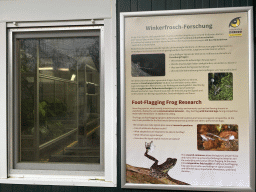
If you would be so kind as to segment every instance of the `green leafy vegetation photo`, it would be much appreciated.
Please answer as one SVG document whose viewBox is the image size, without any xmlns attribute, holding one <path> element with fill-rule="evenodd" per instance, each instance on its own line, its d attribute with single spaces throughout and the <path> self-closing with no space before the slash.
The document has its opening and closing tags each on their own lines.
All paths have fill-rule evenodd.
<svg viewBox="0 0 256 192">
<path fill-rule="evenodd" d="M 233 100 L 233 74 L 231 73 L 209 73 L 208 76 L 208 90 L 209 100 L 213 101 L 214 100 Z"/>
</svg>

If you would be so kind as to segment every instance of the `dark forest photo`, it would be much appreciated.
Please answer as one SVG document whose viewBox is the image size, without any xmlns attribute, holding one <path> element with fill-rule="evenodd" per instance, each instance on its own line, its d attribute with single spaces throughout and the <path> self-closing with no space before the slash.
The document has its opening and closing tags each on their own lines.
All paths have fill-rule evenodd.
<svg viewBox="0 0 256 192">
<path fill-rule="evenodd" d="M 163 54 L 133 54 L 131 57 L 131 75 L 134 77 L 153 76 L 165 76 L 165 54 L 161 53 Z"/>
</svg>

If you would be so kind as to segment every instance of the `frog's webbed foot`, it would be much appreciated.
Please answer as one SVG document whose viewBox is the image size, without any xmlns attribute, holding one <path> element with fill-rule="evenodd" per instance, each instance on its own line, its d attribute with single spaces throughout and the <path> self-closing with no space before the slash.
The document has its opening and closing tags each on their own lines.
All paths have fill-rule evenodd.
<svg viewBox="0 0 256 192">
<path fill-rule="evenodd" d="M 148 151 L 151 147 L 151 144 L 154 142 L 152 141 L 149 143 L 145 142 L 145 147 Z"/>
<path fill-rule="evenodd" d="M 146 153 L 147 152 L 152 152 L 154 150 L 155 146 L 153 145 L 153 141 L 152 141 L 149 143 L 145 142 Z"/>
</svg>

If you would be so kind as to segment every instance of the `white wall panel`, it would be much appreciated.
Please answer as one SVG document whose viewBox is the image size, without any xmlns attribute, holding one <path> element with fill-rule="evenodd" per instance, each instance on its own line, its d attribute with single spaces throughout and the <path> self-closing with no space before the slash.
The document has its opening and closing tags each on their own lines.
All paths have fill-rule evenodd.
<svg viewBox="0 0 256 192">
<path fill-rule="evenodd" d="M 3 178 L 7 178 L 7 139 L 6 134 L 7 136 L 6 119 L 7 114 L 6 109 L 7 102 L 6 99 L 6 86 L 1 86 L 0 93 L 0 135 L 3 136 L 0 140 L 0 149 L 1 153 L 0 158 L 0 179 Z M 0 49 L 0 80 L 1 84 L 6 85 L 6 36 L 6 23 L 0 23 L 0 38 Z"/>
<path fill-rule="evenodd" d="M 41 21 L 52 20 L 54 15 L 54 20 L 75 20 L 88 19 L 111 18 L 111 13 L 112 7 L 111 9 L 112 1 L 110 0 L 0 0 L 0 21 Z"/>
</svg>

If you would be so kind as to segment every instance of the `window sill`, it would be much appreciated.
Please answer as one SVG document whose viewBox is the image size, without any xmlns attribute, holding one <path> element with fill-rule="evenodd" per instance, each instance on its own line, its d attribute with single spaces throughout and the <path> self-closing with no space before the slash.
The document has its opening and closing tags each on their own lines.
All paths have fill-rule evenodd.
<svg viewBox="0 0 256 192">
<path fill-rule="evenodd" d="M 58 175 L 60 176 L 52 175 L 36 175 L 38 176 L 32 175 L 13 175 L 12 177 L 0 179 L 0 183 L 11 184 L 18 184 L 39 185 L 53 185 L 74 186 L 85 186 L 94 187 L 92 186 L 99 187 L 116 187 L 116 184 L 110 181 L 105 181 L 105 177 L 103 176 L 96 176 L 92 177 L 86 176 L 68 176 Z"/>
</svg>

